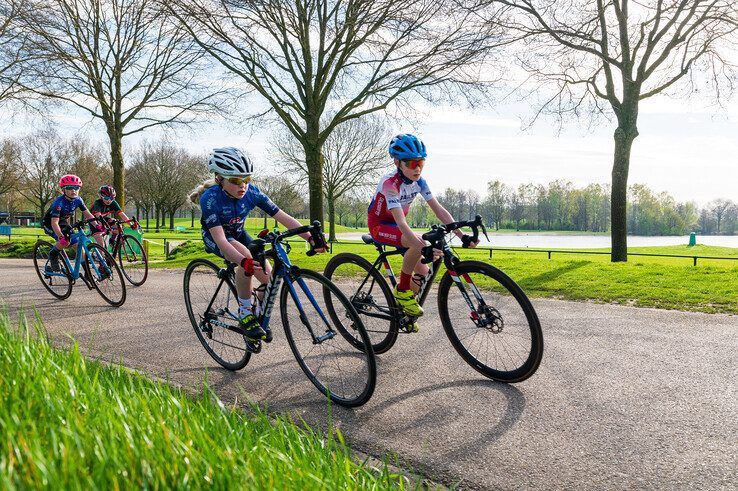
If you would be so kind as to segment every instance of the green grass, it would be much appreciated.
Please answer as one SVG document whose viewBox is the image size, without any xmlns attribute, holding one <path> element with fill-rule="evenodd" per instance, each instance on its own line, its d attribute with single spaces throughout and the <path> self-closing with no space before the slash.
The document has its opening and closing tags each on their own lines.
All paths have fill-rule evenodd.
<svg viewBox="0 0 738 491">
<path fill-rule="evenodd" d="M 627 263 L 611 263 L 608 255 L 595 255 L 554 253 L 550 260 L 545 252 L 524 252 L 494 251 L 491 260 L 487 250 L 457 250 L 461 257 L 487 261 L 503 270 L 522 286 L 531 297 L 545 297 L 575 300 L 583 300 L 715 313 L 738 313 L 738 261 L 699 259 L 696 268 L 692 264 L 692 256 L 738 257 L 738 248 L 699 245 L 695 246 L 677 245 L 673 246 L 631 248 L 630 252 L 691 256 L 685 258 L 631 256 Z M 195 257 L 208 257 L 220 265 L 222 260 L 216 256 L 205 254 L 202 243 L 193 241 L 176 250 L 169 260 L 164 260 L 163 244 L 150 243 L 151 268 L 183 268 Z M 303 241 L 293 242 L 292 262 L 300 266 L 321 271 L 330 257 L 329 253 L 310 257 L 305 256 Z M 370 245 L 341 243 L 334 245 L 333 254 L 346 251 L 359 254 L 372 262 L 376 257 L 375 250 Z M 399 271 L 399 260 L 392 262 L 394 270 Z M 589 251 L 602 252 L 606 249 L 593 249 Z M 0 247 L 0 257 L 4 254 Z"/>
<path fill-rule="evenodd" d="M 83 357 L 76 344 L 66 351 L 50 346 L 39 322 L 30 328 L 22 316 L 18 330 L 11 328 L 7 313 L 0 312 L 0 467 L 0 488 L 5 489 L 150 489 L 200 489 L 402 489 L 406 484 L 403 478 L 383 468 L 376 471 L 353 461 L 339 430 L 323 435 L 282 416 L 272 419 L 256 408 L 248 413 L 226 406 L 206 388 L 196 397 L 119 366 L 109 366 Z"/>
</svg>

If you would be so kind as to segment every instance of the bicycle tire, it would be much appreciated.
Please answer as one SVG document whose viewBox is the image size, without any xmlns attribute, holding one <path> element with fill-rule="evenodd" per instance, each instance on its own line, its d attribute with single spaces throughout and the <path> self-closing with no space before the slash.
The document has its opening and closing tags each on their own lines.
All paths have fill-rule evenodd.
<svg viewBox="0 0 738 491">
<path fill-rule="evenodd" d="M 334 273 L 341 270 L 343 266 L 352 265 L 362 269 L 364 277 L 370 276 L 367 282 L 369 287 L 365 284 L 361 291 L 353 289 L 352 284 L 350 290 L 342 287 L 342 291 L 355 291 L 350 297 L 351 302 L 360 316 L 370 339 L 374 353 L 379 354 L 386 352 L 395 344 L 399 331 L 399 326 L 397 315 L 392 315 L 397 309 L 391 290 L 385 279 L 377 269 L 373 268 L 372 264 L 362 257 L 352 253 L 340 253 L 330 259 L 325 268 L 323 274 L 334 283 L 342 284 L 341 276 Z M 337 318 L 330 292 L 327 288 L 323 293 L 328 311 L 342 335 L 358 349 L 363 349 L 363 344 L 351 331 L 345 330 Z M 384 319 L 365 315 L 373 310 L 379 312 L 387 309 L 392 319 L 388 321 Z M 378 285 L 384 301 L 379 305 L 371 295 L 374 284 Z"/>
<path fill-rule="evenodd" d="M 189 263 L 184 274 L 183 285 L 184 298 L 187 311 L 191 324 L 199 340 L 209 355 L 219 364 L 228 370 L 235 371 L 244 368 L 249 362 L 251 354 L 246 347 L 246 342 L 242 335 L 228 331 L 227 338 L 225 332 L 220 333 L 220 328 L 215 329 L 206 319 L 210 318 L 206 312 L 195 312 L 192 299 L 193 287 L 193 275 L 203 275 L 205 285 L 200 288 L 205 292 L 210 286 L 214 285 L 205 301 L 212 298 L 215 293 L 215 289 L 221 280 L 218 274 L 221 268 L 208 259 L 195 259 Z M 216 352 L 210 341 L 233 349 L 235 360 L 227 360 L 223 355 Z M 222 288 L 228 288 L 232 296 L 233 301 L 237 302 L 237 294 L 234 286 L 226 281 Z M 237 340 L 243 344 L 243 348 L 231 344 Z M 222 317 L 221 322 L 227 322 L 224 316 L 218 316 L 213 310 L 213 315 L 218 318 Z M 212 335 L 217 332 L 216 339 L 207 336 Z M 200 272 L 195 273 L 198 268 L 202 268 Z M 223 307 L 217 306 L 216 311 Z M 238 353 L 241 349 L 244 353 Z"/>
<path fill-rule="evenodd" d="M 110 253 L 104 248 L 95 243 L 88 246 L 89 253 L 84 259 L 86 263 L 87 278 L 103 299 L 112 306 L 119 307 L 125 303 L 126 297 L 126 290 L 125 281 L 117 263 Z M 107 268 L 103 274 L 100 278 L 90 262 L 95 258 L 99 261 L 101 258 L 97 257 L 98 253 L 101 255 Z M 111 295 L 112 292 L 108 290 L 107 286 L 115 284 L 116 278 L 120 286 L 120 294 L 118 298 Z M 110 280 L 111 284 L 102 283 Z"/>
<path fill-rule="evenodd" d="M 148 272 L 148 259 L 144 248 L 139 240 L 135 237 L 124 234 L 119 243 L 118 250 L 118 261 L 124 276 L 131 285 L 136 286 L 140 286 L 144 284 L 147 278 Z M 132 257 L 141 257 L 143 266 L 143 274 L 138 280 L 133 278 L 140 276 L 141 268 L 134 268 L 129 260 Z M 139 274 L 132 274 L 135 270 Z M 127 261 L 124 264 L 124 255 Z M 136 250 L 141 251 L 136 254 Z M 136 262 L 132 264 L 142 264 Z"/>
<path fill-rule="evenodd" d="M 438 311 L 446 334 L 459 355 L 471 366 L 486 377 L 500 382 L 515 383 L 525 380 L 534 374 L 540 365 L 543 354 L 543 335 L 538 317 L 532 304 L 521 288 L 505 273 L 489 264 L 478 261 L 462 261 L 456 265 L 455 271 L 460 278 L 471 275 L 482 275 L 493 286 L 482 285 L 479 293 L 484 293 L 486 306 L 482 309 L 478 308 L 477 315 L 481 314 L 494 321 L 495 325 L 487 328 L 478 326 L 472 318 L 467 305 L 467 324 L 464 328 L 461 321 L 453 323 L 450 314 L 449 295 L 453 286 L 457 285 L 457 291 L 462 292 L 447 270 L 441 280 L 438 290 Z M 522 355 L 517 358 L 525 360 L 521 363 L 511 361 L 512 367 L 504 366 L 491 366 L 488 355 L 483 361 L 478 354 L 471 353 L 471 346 L 483 346 L 496 342 L 494 356 L 511 352 L 516 343 Z M 498 309 L 504 309 L 503 304 L 517 304 L 524 316 L 507 314 L 516 314 L 514 307 L 504 310 L 507 320 Z M 529 342 L 524 339 L 521 343 L 517 339 L 527 333 L 530 338 Z M 469 337 L 473 337 L 472 342 L 465 342 Z M 478 288 L 480 281 L 473 281 Z M 465 311 L 456 307 L 455 312 Z M 498 345 L 505 349 L 498 351 Z"/>
<path fill-rule="evenodd" d="M 72 280 L 64 260 L 59 256 L 59 266 L 65 274 L 62 276 L 46 276 L 42 273 L 42 269 L 45 269 L 49 259 L 49 252 L 42 252 L 42 248 L 46 248 L 49 251 L 55 246 L 47 241 L 40 240 L 34 245 L 33 254 L 33 260 L 35 269 L 38 276 L 45 288 L 57 299 L 63 300 L 69 297 L 72 291 Z M 59 292 L 52 289 L 52 283 L 58 280 Z"/>
<path fill-rule="evenodd" d="M 290 280 L 285 280 L 280 293 L 280 311 L 286 338 L 298 363 L 310 381 L 333 402 L 344 407 L 356 407 L 365 404 L 372 396 L 376 383 L 376 362 L 369 338 L 357 313 L 349 301 L 333 283 L 320 273 L 302 269 L 293 269 Z M 334 298 L 340 301 L 347 313 L 347 319 L 357 325 L 357 331 L 361 337 L 365 349 L 359 350 L 344 337 L 332 330 L 336 322 L 331 318 L 331 327 L 322 332 L 330 315 L 321 317 L 315 307 L 306 296 L 302 286 L 309 282 L 317 284 L 315 289 L 307 288 L 311 293 L 319 287 L 330 289 Z M 308 328 L 298 329 L 298 325 L 303 326 L 312 316 L 316 320 L 310 327 L 322 326 L 314 336 L 324 338 L 316 343 Z M 291 292 L 291 285 L 300 301 L 304 315 L 300 313 L 296 303 L 291 309 L 289 300 L 296 301 Z M 355 385 L 349 380 L 342 378 L 345 369 L 347 377 L 356 381 Z M 330 362 L 326 363 L 326 357 L 336 355 Z M 317 305 L 321 297 L 313 295 Z M 289 322 L 291 316 L 294 320 L 293 325 Z M 328 309 L 322 308 L 323 313 Z"/>
</svg>

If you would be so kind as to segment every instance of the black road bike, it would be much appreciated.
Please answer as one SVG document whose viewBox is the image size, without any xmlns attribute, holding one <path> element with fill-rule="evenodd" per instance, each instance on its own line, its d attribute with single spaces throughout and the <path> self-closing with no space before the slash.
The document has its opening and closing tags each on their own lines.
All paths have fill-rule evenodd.
<svg viewBox="0 0 738 491">
<path fill-rule="evenodd" d="M 464 236 L 463 247 L 477 241 L 480 229 L 487 236 L 480 216 L 473 220 L 435 226 L 421 237 L 431 244 L 424 248 L 422 262 L 429 265 L 430 271 L 420 283 L 417 298 L 420 305 L 424 304 L 442 262 L 446 269 L 438 287 L 438 310 L 446 335 L 460 356 L 471 366 L 486 377 L 498 381 L 511 383 L 523 381 L 535 373 L 541 361 L 543 352 L 543 335 L 538 317 L 531 303 L 521 288 L 504 272 L 485 262 L 459 259 L 450 247 L 446 235 L 461 227 L 471 227 L 473 236 Z M 405 253 L 401 247 L 386 251 L 385 245 L 375 242 L 370 235 L 363 235 L 363 241 L 376 247 L 379 255 L 373 264 L 360 256 L 352 253 L 339 253 L 326 264 L 324 274 L 345 291 L 364 322 L 376 354 L 388 351 L 395 343 L 400 333 L 410 333 L 417 318 L 408 316 L 396 304 L 391 287 L 396 286 L 397 281 L 388 260 L 389 256 Z M 324 296 L 331 317 L 335 320 L 341 318 L 331 292 L 324 289 Z M 358 348 L 363 347 L 363 340 L 353 334 L 348 340 Z M 442 256 L 433 261 L 433 248 L 442 251 Z M 386 279 L 380 271 L 380 267 L 384 267 Z"/>
<path fill-rule="evenodd" d="M 115 219 L 111 223 L 107 223 L 109 230 L 109 241 L 108 246 L 112 256 L 117 259 L 123 274 L 129 283 L 135 286 L 139 286 L 143 285 L 147 278 L 148 272 L 148 259 L 144 248 L 138 238 L 123 233 L 122 223 L 135 223 L 138 225 L 137 219 L 134 217 L 126 221 Z"/>
<path fill-rule="evenodd" d="M 263 265 L 270 258 L 274 263 L 261 300 L 255 294 L 257 318 L 262 327 L 268 327 L 275 299 L 279 296 L 279 308 L 286 338 L 298 363 L 310 381 L 324 394 L 339 405 L 353 407 L 362 405 L 370 399 L 376 385 L 376 363 L 369 337 L 357 312 L 350 302 L 332 282 L 319 273 L 292 265 L 288 257 L 290 246 L 284 239 L 299 234 L 310 233 L 315 244 L 324 244 L 320 223 L 316 221 L 312 225 L 300 227 L 281 233 L 275 231 L 261 234 L 247 246 L 255 260 Z M 223 268 L 206 259 L 195 259 L 188 265 L 184 277 L 184 298 L 190 320 L 198 338 L 211 357 L 227 370 L 238 370 L 246 366 L 251 356 L 262 351 L 262 342 L 246 339 L 238 321 L 238 301 L 234 275 L 235 265 L 227 262 Z M 329 316 L 320 296 L 314 292 L 330 291 L 334 316 Z M 346 339 L 359 339 L 359 344 L 352 344 Z M 312 255 L 316 252 L 312 248 L 307 255 Z"/>
</svg>

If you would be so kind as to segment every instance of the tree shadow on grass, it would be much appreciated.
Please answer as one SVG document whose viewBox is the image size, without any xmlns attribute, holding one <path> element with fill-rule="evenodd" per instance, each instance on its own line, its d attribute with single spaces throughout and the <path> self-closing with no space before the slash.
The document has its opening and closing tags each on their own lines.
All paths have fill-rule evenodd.
<svg viewBox="0 0 738 491">
<path fill-rule="evenodd" d="M 543 284 L 555 280 L 564 275 L 580 268 L 590 263 L 587 261 L 576 261 L 555 269 L 531 277 L 516 279 L 516 282 L 524 289 L 537 289 Z"/>
</svg>

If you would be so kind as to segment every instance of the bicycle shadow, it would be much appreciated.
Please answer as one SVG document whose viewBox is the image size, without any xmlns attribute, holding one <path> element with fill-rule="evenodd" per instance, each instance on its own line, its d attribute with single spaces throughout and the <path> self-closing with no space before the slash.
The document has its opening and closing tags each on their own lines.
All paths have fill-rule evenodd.
<svg viewBox="0 0 738 491">
<path fill-rule="evenodd" d="M 422 434 L 432 437 L 435 428 L 444 427 L 454 432 L 455 427 L 473 430 L 475 436 L 472 440 L 463 438 L 463 443 L 456 446 L 446 447 L 440 455 L 450 458 L 465 457 L 478 454 L 483 449 L 497 442 L 520 420 L 526 406 L 526 399 L 521 390 L 514 386 L 484 379 L 468 381 L 460 384 L 459 381 L 450 381 L 432 385 L 426 385 L 381 401 L 376 401 L 377 397 L 376 393 L 366 406 L 359 408 L 346 408 L 334 405 L 328 409 L 332 414 L 334 420 L 340 420 L 341 425 L 366 426 L 369 421 L 380 421 L 382 425 L 382 433 L 387 435 Z M 447 400 L 442 391 L 451 390 L 458 399 L 460 389 L 474 393 L 475 398 L 480 399 L 482 392 L 476 389 L 495 389 L 480 402 L 496 403 L 494 394 L 504 395 L 505 410 L 492 413 L 486 412 L 471 416 L 465 411 L 456 419 L 449 418 L 449 409 L 446 405 L 435 403 L 432 407 L 421 412 L 419 408 L 428 407 L 421 403 L 409 405 L 416 411 L 409 420 L 402 421 L 390 415 L 393 411 L 399 414 L 404 410 L 400 405 L 407 406 L 410 401 L 417 398 L 429 400 L 431 394 L 439 394 L 432 397 L 436 401 Z M 279 401 L 281 406 L 319 411 L 328 407 L 326 400 L 307 401 L 298 395 Z M 487 426 L 496 415 L 497 421 L 491 426 Z"/>
</svg>

